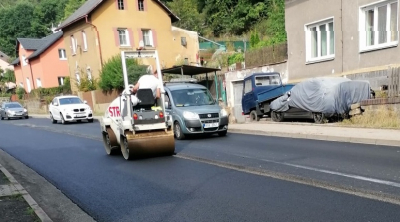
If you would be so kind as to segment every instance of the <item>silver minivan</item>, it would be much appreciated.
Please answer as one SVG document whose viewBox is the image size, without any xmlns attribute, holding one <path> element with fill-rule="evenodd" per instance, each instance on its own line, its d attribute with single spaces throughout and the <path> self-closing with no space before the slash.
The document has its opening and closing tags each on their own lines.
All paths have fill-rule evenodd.
<svg viewBox="0 0 400 222">
<path fill-rule="evenodd" d="M 175 137 L 179 140 L 184 139 L 187 135 L 206 134 L 217 134 L 224 137 L 227 133 L 228 127 L 228 116 L 226 110 L 222 109 L 206 87 L 196 83 L 190 82 L 170 82 L 165 84 L 164 88 L 165 90 L 165 101 L 166 115 L 170 115 L 170 123 L 174 130 Z"/>
</svg>

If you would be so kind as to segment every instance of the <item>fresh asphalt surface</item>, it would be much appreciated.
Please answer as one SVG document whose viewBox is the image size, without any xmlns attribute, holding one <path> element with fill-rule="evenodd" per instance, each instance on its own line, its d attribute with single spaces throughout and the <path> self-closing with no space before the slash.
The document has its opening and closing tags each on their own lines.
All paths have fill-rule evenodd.
<svg viewBox="0 0 400 222">
<path fill-rule="evenodd" d="M 26 120 L 0 121 L 0 148 L 28 166 L 48 180 L 97 221 L 397 221 L 400 216 L 400 206 L 379 200 L 379 194 L 394 199 L 400 197 L 400 148 L 368 145 L 280 138 L 235 134 L 229 134 L 223 138 L 218 137 L 191 139 L 184 141 L 176 141 L 176 155 L 171 157 L 163 157 L 132 161 L 125 161 L 122 156 L 107 156 L 102 146 L 99 123 L 51 124 L 50 120 L 33 118 Z M 362 197 L 372 195 L 372 199 Z"/>
</svg>

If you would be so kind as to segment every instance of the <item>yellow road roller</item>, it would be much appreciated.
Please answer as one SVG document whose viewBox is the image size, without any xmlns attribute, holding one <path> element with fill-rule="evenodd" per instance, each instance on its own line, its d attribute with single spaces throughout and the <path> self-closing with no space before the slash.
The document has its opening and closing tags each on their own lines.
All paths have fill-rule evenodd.
<svg viewBox="0 0 400 222">
<path fill-rule="evenodd" d="M 161 87 L 161 99 L 155 99 L 151 89 L 139 89 L 133 97 L 129 88 L 126 59 L 131 58 L 151 58 L 155 59 L 157 72 L 159 81 L 162 81 L 162 77 L 157 50 L 138 50 L 136 51 L 121 51 L 124 84 L 125 90 L 116 98 L 110 103 L 100 121 L 101 128 L 105 150 L 108 155 L 118 155 L 122 154 L 125 159 L 128 160 L 152 156 L 159 156 L 174 155 L 175 151 L 175 143 L 173 130 L 168 125 L 168 120 L 165 114 L 165 100 L 164 89 Z"/>
</svg>

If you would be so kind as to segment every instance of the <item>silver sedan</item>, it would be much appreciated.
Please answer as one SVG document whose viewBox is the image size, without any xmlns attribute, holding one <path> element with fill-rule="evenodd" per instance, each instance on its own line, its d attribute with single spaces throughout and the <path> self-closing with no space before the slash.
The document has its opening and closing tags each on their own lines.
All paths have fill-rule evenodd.
<svg viewBox="0 0 400 222">
<path fill-rule="evenodd" d="M 24 108 L 20 103 L 16 102 L 3 102 L 0 108 L 0 116 L 1 120 L 7 118 L 8 120 L 14 118 L 23 118 L 27 119 L 29 118 L 27 109 Z"/>
</svg>

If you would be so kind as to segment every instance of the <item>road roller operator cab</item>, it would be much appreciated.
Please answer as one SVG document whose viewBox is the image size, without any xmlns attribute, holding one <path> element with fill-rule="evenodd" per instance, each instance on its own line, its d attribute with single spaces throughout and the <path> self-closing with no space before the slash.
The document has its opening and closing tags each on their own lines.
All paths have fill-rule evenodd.
<svg viewBox="0 0 400 222">
<path fill-rule="evenodd" d="M 121 54 L 124 85 L 125 90 L 116 98 L 110 104 L 106 109 L 103 116 L 100 120 L 100 124 L 102 133 L 105 150 L 108 155 L 118 155 L 122 153 L 123 157 L 127 160 L 151 155 L 154 156 L 173 155 L 175 152 L 175 144 L 174 135 L 172 129 L 168 127 L 167 119 L 165 115 L 165 91 L 162 83 L 160 83 L 161 98 L 155 99 L 152 89 L 142 88 L 137 91 L 134 96 L 129 86 L 126 63 L 126 59 L 155 59 L 156 65 L 156 71 L 160 82 L 162 78 L 158 55 L 156 50 L 139 50 L 137 51 L 122 51 Z"/>
</svg>

